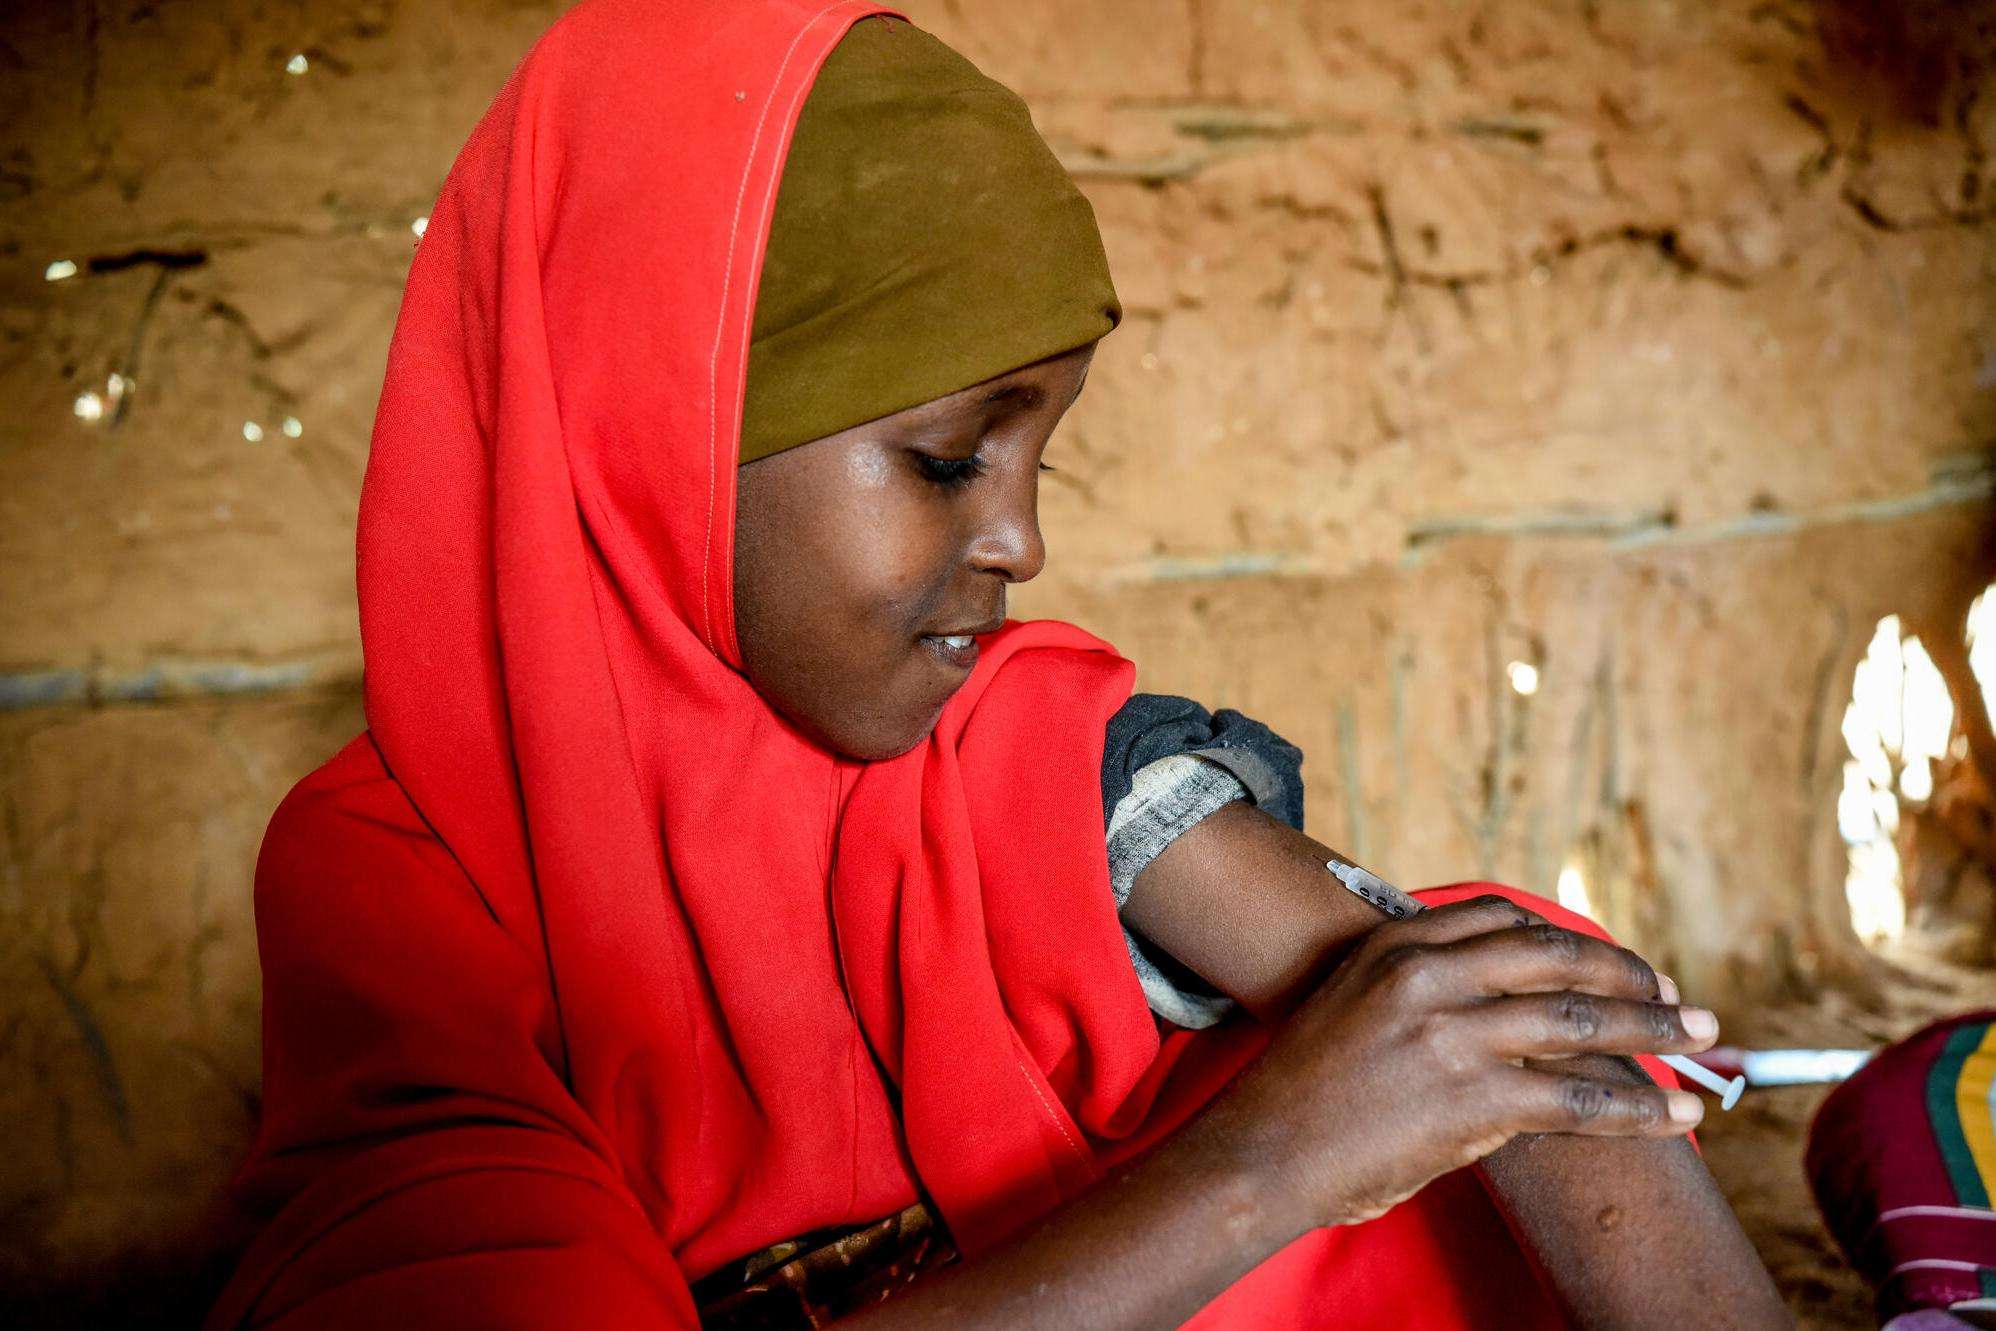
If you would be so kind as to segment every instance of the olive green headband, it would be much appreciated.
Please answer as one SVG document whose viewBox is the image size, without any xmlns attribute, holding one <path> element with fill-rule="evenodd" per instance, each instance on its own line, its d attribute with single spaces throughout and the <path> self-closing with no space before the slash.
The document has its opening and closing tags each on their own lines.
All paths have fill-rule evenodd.
<svg viewBox="0 0 1996 1331">
<path fill-rule="evenodd" d="M 1122 317 L 1092 209 L 1036 131 L 1024 102 L 931 35 L 899 19 L 878 15 L 855 23 L 826 60 L 802 108 L 782 175 L 759 285 L 748 362 L 740 458 L 745 463 L 948 394 L 1099 339 Z"/>
</svg>

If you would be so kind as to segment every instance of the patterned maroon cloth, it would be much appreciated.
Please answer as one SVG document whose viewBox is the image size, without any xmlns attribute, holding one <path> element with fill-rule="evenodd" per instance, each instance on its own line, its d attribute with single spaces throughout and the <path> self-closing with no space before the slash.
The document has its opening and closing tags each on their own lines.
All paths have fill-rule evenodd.
<svg viewBox="0 0 1996 1331">
<path fill-rule="evenodd" d="M 1926 1309 L 1942 1309 L 1996 1299 L 1996 1210 L 1990 1207 L 1996 1181 L 1996 1120 L 1992 1120 L 1991 1085 L 1996 1072 L 1996 1011 L 1984 1010 L 1938 1021 L 1886 1048 L 1825 1099 L 1811 1125 L 1804 1166 L 1827 1225 L 1859 1272 L 1878 1290 L 1881 1320 Z"/>
</svg>

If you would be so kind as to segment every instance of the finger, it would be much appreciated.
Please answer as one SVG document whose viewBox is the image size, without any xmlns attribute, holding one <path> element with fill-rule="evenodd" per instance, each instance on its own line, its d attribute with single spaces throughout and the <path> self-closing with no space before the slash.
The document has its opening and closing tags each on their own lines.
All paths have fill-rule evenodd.
<svg viewBox="0 0 1996 1331">
<path fill-rule="evenodd" d="M 1687 1091 L 1667 1091 L 1656 1086 L 1606 1082 L 1581 1076 L 1516 1069 L 1505 1079 L 1501 1092 L 1513 1113 L 1513 1132 L 1554 1132 L 1594 1136 L 1665 1137 L 1680 1135 L 1694 1128 L 1704 1115 L 1702 1100 Z"/>
<path fill-rule="evenodd" d="M 1709 1048 L 1717 1038 L 1717 1019 L 1706 1009 L 1607 997 L 1575 991 L 1503 995 L 1457 1017 L 1453 1035 L 1506 1058 L 1553 1058 L 1587 1054 L 1691 1053 Z"/>
<path fill-rule="evenodd" d="M 1574 990 L 1610 997 L 1654 1001 L 1662 994 L 1657 972 L 1636 953 L 1608 942 L 1549 923 L 1536 923 L 1464 938 L 1441 949 L 1462 962 L 1467 980 L 1488 995 Z"/>
<path fill-rule="evenodd" d="M 1429 909 L 1410 917 L 1379 926 L 1374 932 L 1389 937 L 1395 945 L 1410 944 L 1437 946 L 1499 930 L 1521 927 L 1543 922 L 1542 918 L 1502 896 L 1490 894 Z"/>
</svg>

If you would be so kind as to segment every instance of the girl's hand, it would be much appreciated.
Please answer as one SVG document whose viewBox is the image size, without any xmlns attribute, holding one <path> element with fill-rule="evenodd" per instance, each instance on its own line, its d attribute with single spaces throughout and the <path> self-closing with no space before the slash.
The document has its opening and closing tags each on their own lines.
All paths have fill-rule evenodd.
<svg viewBox="0 0 1996 1331">
<path fill-rule="evenodd" d="M 1718 1033 L 1710 1012 L 1660 1002 L 1658 975 L 1634 952 L 1549 924 L 1499 896 L 1447 905 L 1378 926 L 1289 1017 L 1263 1054 L 1212 1106 L 1200 1123 L 1220 1148 L 1234 1153 L 1302 1228 L 1370 1220 L 1445 1172 L 1475 1162 L 1520 1134 L 1554 1132 L 1637 1137 L 1681 1136 L 1702 1118 L 1702 1104 L 1692 1093 L 1603 1081 L 1526 1060 L 1561 1059 L 1583 1054 L 1686 1053 L 1709 1048 Z"/>
</svg>

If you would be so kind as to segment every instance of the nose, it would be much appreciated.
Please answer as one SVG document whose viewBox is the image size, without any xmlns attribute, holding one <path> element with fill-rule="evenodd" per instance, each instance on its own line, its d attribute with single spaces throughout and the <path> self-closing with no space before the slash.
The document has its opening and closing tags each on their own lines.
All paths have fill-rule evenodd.
<svg viewBox="0 0 1996 1331">
<path fill-rule="evenodd" d="M 1037 519 L 1037 474 L 1023 493 L 1008 493 L 993 502 L 981 516 L 968 551 L 968 563 L 977 571 L 995 573 L 1011 582 L 1023 583 L 1037 576 L 1045 565 L 1045 544 Z"/>
</svg>

